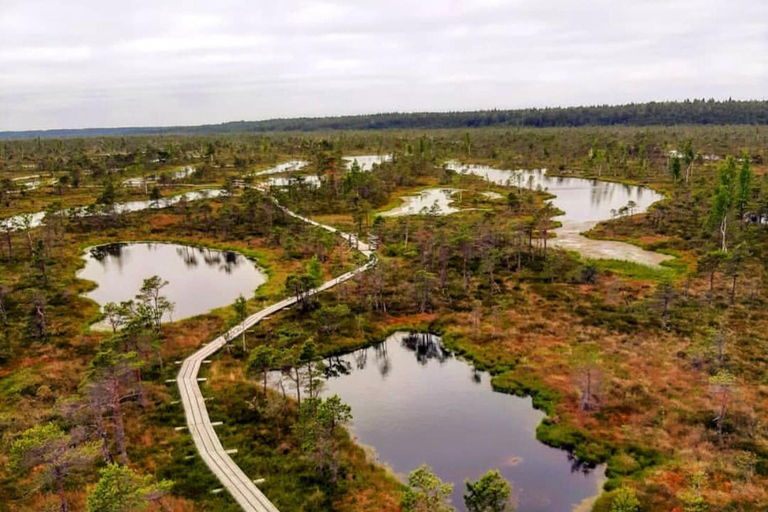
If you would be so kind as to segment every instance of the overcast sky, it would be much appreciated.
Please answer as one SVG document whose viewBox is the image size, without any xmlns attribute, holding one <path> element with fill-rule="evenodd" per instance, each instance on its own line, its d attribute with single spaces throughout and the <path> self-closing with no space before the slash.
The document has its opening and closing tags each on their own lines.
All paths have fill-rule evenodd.
<svg viewBox="0 0 768 512">
<path fill-rule="evenodd" d="M 701 97 L 751 99 L 768 98 L 768 0 L 341 0 L 337 1 L 289 0 L 0 0 L 0 130 L 219 123 L 223 121 L 401 111 L 458 110 L 609 103 Z"/>
</svg>

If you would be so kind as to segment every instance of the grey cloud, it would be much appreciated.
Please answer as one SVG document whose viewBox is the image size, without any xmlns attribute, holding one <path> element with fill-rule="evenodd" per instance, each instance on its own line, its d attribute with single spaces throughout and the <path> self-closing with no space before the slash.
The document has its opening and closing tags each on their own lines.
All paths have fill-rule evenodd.
<svg viewBox="0 0 768 512">
<path fill-rule="evenodd" d="M 35 0 L 4 0 L 0 17 L 0 130 L 66 127 L 187 124 L 306 115 L 329 115 L 400 110 L 449 110 L 605 103 L 698 97 L 761 98 L 768 89 L 768 3 L 763 0 L 635 0 L 631 2 L 556 0 L 420 0 L 282 0 L 278 2 L 235 0 L 208 2 L 193 0 L 128 0 L 124 2 Z"/>
</svg>

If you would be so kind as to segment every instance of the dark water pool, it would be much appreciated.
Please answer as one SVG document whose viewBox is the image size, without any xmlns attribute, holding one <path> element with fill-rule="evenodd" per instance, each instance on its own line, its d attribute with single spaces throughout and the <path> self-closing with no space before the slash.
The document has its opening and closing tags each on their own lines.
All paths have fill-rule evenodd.
<svg viewBox="0 0 768 512">
<path fill-rule="evenodd" d="M 453 504 L 464 511 L 462 497 L 465 479 L 475 480 L 489 469 L 499 469 L 505 478 L 513 483 L 519 512 L 559 512 L 570 511 L 598 493 L 604 478 L 604 468 L 589 469 L 576 464 L 565 451 L 546 446 L 535 438 L 535 429 L 545 415 L 532 407 L 531 399 L 512 396 L 492 391 L 489 374 L 475 371 L 470 364 L 451 355 L 442 348 L 439 337 L 433 335 L 396 333 L 382 343 L 330 360 L 329 376 L 323 395 L 337 394 L 352 407 L 353 421 L 351 430 L 361 443 L 374 448 L 380 461 L 389 466 L 399 475 L 405 475 L 423 463 L 430 465 L 439 477 L 454 484 Z"/>
</svg>

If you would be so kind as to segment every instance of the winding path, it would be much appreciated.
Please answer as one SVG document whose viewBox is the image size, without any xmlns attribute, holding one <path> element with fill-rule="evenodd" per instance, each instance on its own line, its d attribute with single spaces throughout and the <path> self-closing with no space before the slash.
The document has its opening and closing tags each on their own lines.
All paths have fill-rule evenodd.
<svg viewBox="0 0 768 512">
<path fill-rule="evenodd" d="M 203 361 L 224 347 L 228 340 L 234 339 L 245 331 L 269 316 L 297 303 L 296 297 L 290 297 L 274 304 L 256 313 L 200 349 L 184 360 L 176 380 L 179 388 L 188 428 L 198 451 L 206 464 L 245 512 L 278 512 L 278 510 L 258 488 L 251 477 L 247 476 L 231 457 L 220 441 L 209 416 L 199 384 L 198 375 Z M 320 224 L 276 204 L 287 214 L 317 227 L 339 234 L 368 258 L 368 262 L 354 270 L 335 278 L 312 290 L 310 294 L 322 292 L 352 278 L 374 266 L 377 260 L 375 253 L 368 244 L 360 241 L 356 236 L 340 232 L 332 227 Z"/>
</svg>

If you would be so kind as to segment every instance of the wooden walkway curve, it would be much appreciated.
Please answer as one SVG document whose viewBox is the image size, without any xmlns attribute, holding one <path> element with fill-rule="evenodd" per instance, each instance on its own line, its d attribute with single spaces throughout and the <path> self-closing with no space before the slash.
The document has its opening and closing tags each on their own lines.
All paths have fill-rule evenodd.
<svg viewBox="0 0 768 512">
<path fill-rule="evenodd" d="M 246 475 L 230 456 L 222 445 L 214 429 L 198 381 L 198 375 L 203 362 L 226 345 L 227 341 L 234 339 L 244 331 L 270 316 L 296 303 L 298 299 L 291 297 L 276 303 L 256 313 L 200 349 L 184 360 L 176 380 L 179 388 L 188 428 L 197 449 L 206 464 L 245 512 L 280 512 L 258 488 L 253 480 L 253 476 Z M 310 294 L 318 293 L 344 282 L 369 269 L 376 264 L 376 255 L 369 245 L 358 240 L 354 235 L 338 232 L 335 228 L 323 225 L 297 214 L 278 204 L 280 208 L 288 214 L 310 224 L 333 232 L 337 232 L 368 258 L 368 262 L 354 270 L 335 278 L 312 290 Z"/>
</svg>

